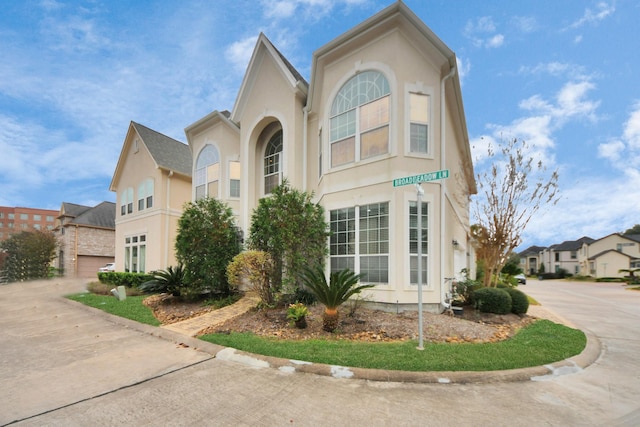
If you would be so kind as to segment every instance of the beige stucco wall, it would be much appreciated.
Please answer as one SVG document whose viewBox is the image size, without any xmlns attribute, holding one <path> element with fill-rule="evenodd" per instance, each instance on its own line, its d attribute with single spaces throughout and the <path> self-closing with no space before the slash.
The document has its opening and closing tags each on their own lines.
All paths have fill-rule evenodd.
<svg viewBox="0 0 640 427">
<path fill-rule="evenodd" d="M 619 273 L 620 269 L 629 269 L 629 259 L 627 256 L 614 252 L 608 252 L 591 261 L 594 265 L 595 269 L 595 274 L 591 274 L 595 277 L 623 277 L 629 273 Z"/>
<path fill-rule="evenodd" d="M 123 161 L 120 167 L 120 174 L 114 188 L 117 194 L 116 211 L 115 255 L 116 271 L 124 271 L 125 239 L 132 236 L 146 235 L 145 272 L 162 269 L 176 264 L 174 247 L 177 230 L 177 222 L 182 213 L 183 204 L 191 200 L 191 178 L 187 177 L 158 168 L 142 141 L 135 132 L 130 132 L 123 146 Z M 138 211 L 138 185 L 149 177 L 154 180 L 153 207 Z M 134 194 L 133 213 L 122 216 L 120 209 L 123 191 L 132 186 Z M 139 140 L 137 153 L 133 142 L 134 137 Z"/>
<path fill-rule="evenodd" d="M 206 145 L 212 145 L 217 149 L 220 157 L 220 178 L 217 195 L 209 195 L 223 201 L 229 205 L 233 211 L 238 221 L 240 217 L 240 197 L 230 197 L 230 162 L 240 160 L 240 135 L 238 129 L 216 116 L 202 122 L 191 131 L 187 131 L 187 138 L 192 151 L 193 163 L 192 175 L 195 176 L 195 169 L 199 155 Z M 195 200 L 195 181 L 192 186 L 191 195 L 191 200 Z"/>
</svg>

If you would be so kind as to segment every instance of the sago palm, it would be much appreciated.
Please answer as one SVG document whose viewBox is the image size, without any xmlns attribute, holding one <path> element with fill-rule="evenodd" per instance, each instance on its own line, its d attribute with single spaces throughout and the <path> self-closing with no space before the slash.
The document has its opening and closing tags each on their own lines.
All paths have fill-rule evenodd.
<svg viewBox="0 0 640 427">
<path fill-rule="evenodd" d="M 152 274 L 154 278 L 142 284 L 138 288 L 146 293 L 169 293 L 176 297 L 180 296 L 180 291 L 184 283 L 184 268 L 182 264 L 180 264 L 174 268 L 170 265 L 166 270 L 154 271 Z"/>
<path fill-rule="evenodd" d="M 358 285 L 359 280 L 363 277 L 363 274 L 357 274 L 348 269 L 336 272 L 330 274 L 330 279 L 328 283 L 322 267 L 317 266 L 315 269 L 307 268 L 303 276 L 303 281 L 307 288 L 316 296 L 317 300 L 325 306 L 325 310 L 323 314 L 323 328 L 325 331 L 332 332 L 338 327 L 339 318 L 338 307 L 348 300 L 353 295 L 359 293 L 365 289 L 375 287 L 371 284 Z"/>
</svg>

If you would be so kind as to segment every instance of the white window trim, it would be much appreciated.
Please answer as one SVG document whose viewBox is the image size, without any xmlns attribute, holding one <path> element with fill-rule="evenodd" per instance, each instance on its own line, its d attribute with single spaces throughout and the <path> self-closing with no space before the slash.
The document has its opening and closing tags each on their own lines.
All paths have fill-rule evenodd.
<svg viewBox="0 0 640 427">
<path fill-rule="evenodd" d="M 209 183 L 215 181 L 208 181 L 208 177 L 206 174 L 208 167 L 212 165 L 211 163 L 205 167 L 205 178 L 204 189 L 205 187 L 204 197 L 211 197 L 220 198 L 221 189 L 220 188 L 222 180 L 223 174 L 222 160 L 222 156 L 220 148 L 217 143 L 216 143 L 209 140 L 205 141 L 194 160 L 193 167 L 192 177 L 193 177 L 192 191 L 193 191 L 192 199 L 196 202 L 196 188 L 198 187 L 196 179 L 198 169 L 197 165 L 199 157 L 206 147 L 210 145 L 217 151 L 218 159 L 218 180 L 217 178 L 218 186 L 218 194 L 212 195 L 209 194 Z"/>
<path fill-rule="evenodd" d="M 413 157 L 429 159 L 434 159 L 434 103 L 434 87 L 426 86 L 421 81 L 413 84 L 409 83 L 405 84 L 404 99 L 404 115 L 403 119 L 405 136 L 404 141 L 404 155 L 407 157 Z M 427 145 L 428 149 L 427 153 L 419 153 L 411 151 L 410 110 L 410 95 L 411 93 L 429 96 L 428 140 Z"/>
<path fill-rule="evenodd" d="M 402 276 L 403 278 L 404 290 L 417 292 L 417 285 L 411 285 L 410 266 L 410 260 L 411 256 L 410 251 L 409 233 L 410 227 L 410 202 L 416 202 L 416 191 L 408 191 L 403 194 L 403 217 L 401 220 L 403 224 L 403 250 L 404 255 L 403 272 Z M 433 291 L 440 288 L 434 282 L 434 260 L 435 256 L 434 251 L 434 238 L 436 238 L 434 227 L 434 195 L 425 191 L 422 200 L 423 203 L 427 203 L 428 207 L 428 213 L 427 211 L 428 221 L 427 228 L 429 232 L 428 250 L 427 273 L 427 283 L 423 284 L 423 291 Z"/>
</svg>

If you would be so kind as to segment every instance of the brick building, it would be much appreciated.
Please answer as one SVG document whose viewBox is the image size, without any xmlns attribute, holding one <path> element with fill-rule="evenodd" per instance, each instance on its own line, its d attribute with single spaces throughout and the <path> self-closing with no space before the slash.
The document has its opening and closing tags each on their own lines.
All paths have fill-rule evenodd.
<svg viewBox="0 0 640 427">
<path fill-rule="evenodd" d="M 115 257 L 115 204 L 111 202 L 103 202 L 94 207 L 91 207 L 63 202 L 59 212 L 57 212 L 58 224 L 55 231 L 60 243 L 60 247 L 56 261 L 56 267 L 62 270 L 64 275 L 68 277 L 95 278 L 99 267 L 114 261 Z"/>
<path fill-rule="evenodd" d="M 40 230 L 53 230 L 56 224 L 55 220 L 60 212 L 54 210 L 20 207 L 12 207 L 0 206 L 0 241 L 7 240 L 11 235 L 23 231 L 27 231 L 35 229 Z"/>
</svg>

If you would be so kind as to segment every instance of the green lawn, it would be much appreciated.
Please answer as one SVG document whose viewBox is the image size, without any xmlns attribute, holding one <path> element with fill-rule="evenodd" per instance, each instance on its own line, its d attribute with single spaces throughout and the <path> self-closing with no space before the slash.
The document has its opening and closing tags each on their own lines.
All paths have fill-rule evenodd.
<svg viewBox="0 0 640 427">
<path fill-rule="evenodd" d="M 160 322 L 154 317 L 152 311 L 147 307 L 142 304 L 142 300 L 147 297 L 146 295 L 136 296 L 128 296 L 125 300 L 121 301 L 111 295 L 98 295 L 90 293 L 80 293 L 78 294 L 68 295 L 67 298 L 118 316 L 154 326 L 159 326 Z"/>
<path fill-rule="evenodd" d="M 264 338 L 248 333 L 214 334 L 202 336 L 203 340 L 256 354 L 335 365 L 366 368 L 412 371 L 485 371 L 511 369 L 535 366 L 556 362 L 580 353 L 586 345 L 586 338 L 583 332 L 545 320 L 540 320 L 519 331 L 512 339 L 496 343 L 474 344 L 426 343 L 422 352 L 416 349 L 417 342 L 389 343 L 367 343 L 342 340 L 318 340 L 290 341 L 271 338 Z"/>
<path fill-rule="evenodd" d="M 248 333 L 212 334 L 200 337 L 206 341 L 257 354 L 335 365 L 367 368 L 412 371 L 489 371 L 537 366 L 559 361 L 580 353 L 586 345 L 586 338 L 583 332 L 545 320 L 540 320 L 522 329 L 511 339 L 496 343 L 476 344 L 426 343 L 422 351 L 416 350 L 417 342 L 413 341 L 398 343 L 368 343 L 336 339 L 326 340 L 306 340 L 302 341 L 265 338 Z M 122 302 L 110 295 L 97 295 L 90 293 L 67 295 L 68 298 L 122 317 L 155 326 L 160 325 L 149 308 L 143 305 L 142 300 L 147 296 L 129 296 Z"/>
</svg>

